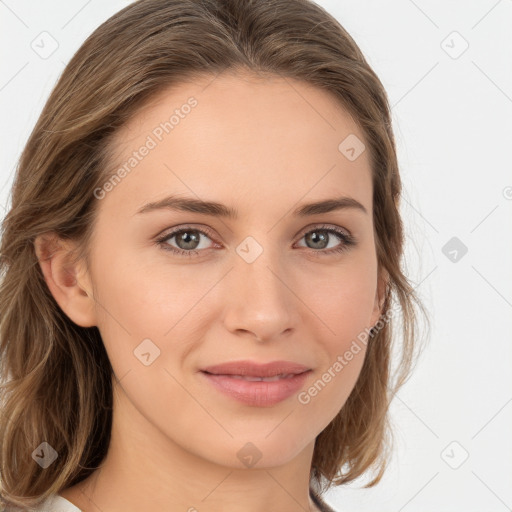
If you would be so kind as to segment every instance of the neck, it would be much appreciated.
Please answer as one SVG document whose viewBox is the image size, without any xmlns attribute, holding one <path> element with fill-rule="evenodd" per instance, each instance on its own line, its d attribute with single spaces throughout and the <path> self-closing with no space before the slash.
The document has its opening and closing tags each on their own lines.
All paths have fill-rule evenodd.
<svg viewBox="0 0 512 512">
<path fill-rule="evenodd" d="M 127 398 L 122 389 L 114 393 L 114 411 L 111 440 L 108 452 L 100 467 L 85 480 L 59 493 L 84 512 L 144 510 L 149 508 L 156 510 L 198 512 L 205 510 L 212 512 L 259 512 L 263 510 L 279 510 L 283 512 L 318 511 L 309 495 L 309 476 L 314 446 L 314 441 L 285 464 L 245 467 L 234 457 L 232 464 L 223 464 L 205 457 L 205 449 L 200 454 L 194 451 L 194 447 L 186 448 L 171 439 L 144 418 Z"/>
</svg>

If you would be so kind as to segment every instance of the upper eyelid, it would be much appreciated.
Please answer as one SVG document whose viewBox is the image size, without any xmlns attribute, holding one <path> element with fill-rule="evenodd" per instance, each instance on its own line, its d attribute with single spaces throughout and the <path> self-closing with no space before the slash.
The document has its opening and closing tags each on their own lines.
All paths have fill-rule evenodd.
<svg viewBox="0 0 512 512">
<path fill-rule="evenodd" d="M 345 227 L 334 224 L 326 223 L 315 223 L 317 224 L 312 224 L 304 228 L 297 233 L 306 233 L 312 230 L 319 229 L 336 229 L 346 231 L 350 236 L 351 232 L 351 231 Z"/>
</svg>

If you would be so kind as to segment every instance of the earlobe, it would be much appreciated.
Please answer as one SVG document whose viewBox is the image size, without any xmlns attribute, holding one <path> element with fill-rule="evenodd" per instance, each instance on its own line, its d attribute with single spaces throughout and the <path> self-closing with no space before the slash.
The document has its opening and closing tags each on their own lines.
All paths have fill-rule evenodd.
<svg viewBox="0 0 512 512">
<path fill-rule="evenodd" d="M 371 326 L 373 327 L 379 320 L 379 319 L 383 313 L 384 304 L 387 290 L 389 282 L 389 274 L 383 269 L 382 269 L 378 280 L 378 284 L 376 292 L 374 304 L 374 308 L 372 314 Z"/>
<path fill-rule="evenodd" d="M 46 233 L 35 238 L 34 245 L 35 252 L 46 283 L 53 297 L 65 314 L 76 324 L 83 327 L 96 326 L 95 304 L 91 289 L 91 281 L 88 273 L 84 270 L 83 262 L 73 262 L 73 245 L 71 241 L 59 239 L 54 233 Z"/>
</svg>

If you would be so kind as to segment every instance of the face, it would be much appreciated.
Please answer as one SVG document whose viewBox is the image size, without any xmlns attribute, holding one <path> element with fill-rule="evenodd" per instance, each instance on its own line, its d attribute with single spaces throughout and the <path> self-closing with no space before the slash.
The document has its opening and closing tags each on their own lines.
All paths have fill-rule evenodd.
<svg viewBox="0 0 512 512">
<path fill-rule="evenodd" d="M 365 358 L 365 344 L 351 350 L 358 335 L 378 320 L 377 265 L 372 218 L 372 184 L 368 150 L 357 155 L 339 143 L 365 138 L 353 120 L 326 92 L 297 81 L 227 73 L 177 87 L 160 94 L 116 135 L 114 169 L 127 164 L 119 179 L 97 191 L 99 209 L 91 246 L 90 283 L 94 290 L 94 316 L 118 381 L 114 383 L 120 401 L 115 414 L 131 414 L 150 438 L 156 431 L 161 438 L 213 463 L 241 468 L 244 450 L 261 457 L 260 465 L 283 464 L 303 451 L 339 412 L 354 386 Z M 245 390 L 243 395 L 228 394 L 217 387 L 220 379 L 208 377 L 201 369 L 232 361 L 272 362 L 285 361 L 301 364 L 309 370 L 291 383 L 257 383 L 225 376 L 226 385 Z M 167 207 L 149 207 L 169 198 L 219 203 L 225 207 L 208 208 L 168 202 Z M 340 208 L 303 208 L 306 204 L 347 198 Z"/>
</svg>

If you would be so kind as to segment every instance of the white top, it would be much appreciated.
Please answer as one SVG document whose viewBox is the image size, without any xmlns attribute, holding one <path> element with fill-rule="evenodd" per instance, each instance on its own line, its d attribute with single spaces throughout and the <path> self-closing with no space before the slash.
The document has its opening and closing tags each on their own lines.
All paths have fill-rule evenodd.
<svg viewBox="0 0 512 512">
<path fill-rule="evenodd" d="M 36 508 L 28 509 L 32 512 L 83 512 L 78 508 L 69 501 L 61 496 L 57 494 L 52 494 L 42 503 Z"/>
<path fill-rule="evenodd" d="M 57 494 L 52 494 L 42 503 L 36 508 L 28 509 L 32 512 L 81 512 L 83 511 L 74 505 L 68 500 Z M 328 512 L 336 512 L 328 505 L 316 494 L 316 499 L 314 500 L 321 510 Z M 10 508 L 8 512 L 17 510 L 17 508 Z"/>
</svg>

